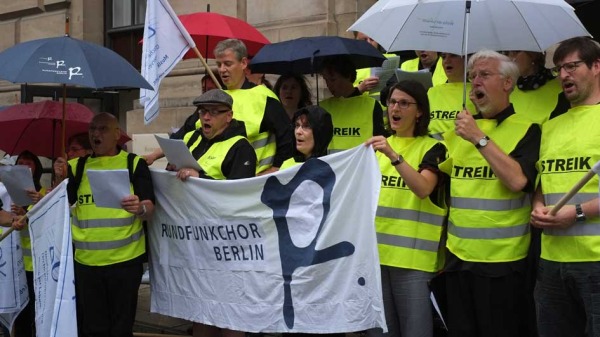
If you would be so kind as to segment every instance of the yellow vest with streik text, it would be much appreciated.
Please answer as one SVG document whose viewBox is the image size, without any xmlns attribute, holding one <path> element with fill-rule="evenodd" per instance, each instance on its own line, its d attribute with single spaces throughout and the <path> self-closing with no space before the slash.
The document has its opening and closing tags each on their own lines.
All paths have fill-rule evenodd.
<svg viewBox="0 0 600 337">
<path fill-rule="evenodd" d="M 276 150 L 276 140 L 275 135 L 270 132 L 260 132 L 260 126 L 263 120 L 268 96 L 277 100 L 278 99 L 274 93 L 269 89 L 262 85 L 258 85 L 252 88 L 246 89 L 223 90 L 233 97 L 233 106 L 234 118 L 244 122 L 246 134 L 248 140 L 255 150 L 257 157 L 258 163 L 256 171 L 258 173 L 267 169 L 272 166 Z M 201 120 L 196 121 L 196 129 L 201 128 Z"/>
<path fill-rule="evenodd" d="M 363 143 L 368 139 L 373 136 L 373 115 L 374 105 L 378 104 L 373 98 L 363 95 L 346 98 L 340 97 L 333 97 L 320 102 L 319 105 L 331 114 L 334 130 L 334 135 L 328 147 L 329 153 L 338 152 L 352 148 Z"/>
<path fill-rule="evenodd" d="M 439 85 L 447 82 L 447 77 L 444 70 L 441 57 L 439 57 L 436 65 L 435 70 L 432 75 L 432 80 L 433 86 Z M 406 61 L 401 64 L 400 69 L 404 71 L 408 71 L 413 72 L 419 71 L 418 67 L 419 65 L 419 57 Z"/>
<path fill-rule="evenodd" d="M 556 204 L 600 159 L 600 105 L 588 105 L 571 108 L 565 113 L 548 121 L 542 125 L 542 135 L 539 161 L 537 165 L 545 203 L 549 208 Z M 600 217 L 592 217 L 588 215 L 585 222 L 577 223 L 566 229 L 544 229 L 542 236 L 542 246 L 541 257 L 547 260 L 559 262 L 593 262 L 600 261 Z M 580 204 L 598 197 L 598 175 L 593 176 L 568 203 L 569 205 Z"/>
<path fill-rule="evenodd" d="M 430 113 L 429 134 L 442 136 L 440 135 L 450 130 L 454 130 L 456 117 L 462 110 L 463 94 L 463 82 L 454 83 L 445 83 L 432 87 L 428 91 L 428 95 L 430 107 Z M 471 89 L 471 84 L 467 83 L 467 91 L 466 102 L 467 110 L 473 115 L 477 114 L 476 108 L 470 100 L 468 94 Z"/>
<path fill-rule="evenodd" d="M 28 225 L 25 225 L 20 232 L 21 242 L 23 257 L 24 266 L 26 271 L 33 271 L 32 253 L 31 244 L 31 240 L 29 232 Z M 39 192 L 42 197 L 46 195 L 47 191 L 46 187 L 42 187 Z M 30 210 L 34 205 L 30 205 L 26 210 Z"/>
<path fill-rule="evenodd" d="M 226 178 L 222 171 L 222 164 L 227 154 L 231 148 L 237 141 L 246 139 L 244 137 L 238 135 L 219 142 L 215 142 L 211 146 L 197 161 L 200 166 L 206 175 L 216 180 L 225 180 Z M 203 137 L 199 137 L 189 148 L 191 153 L 199 144 L 202 138 Z M 190 131 L 184 136 L 183 141 L 187 144 L 194 131 Z"/>
<path fill-rule="evenodd" d="M 72 208 L 72 237 L 75 250 L 75 260 L 83 265 L 94 266 L 105 266 L 127 261 L 143 255 L 145 251 L 145 237 L 140 218 L 122 209 L 97 207 L 94 202 L 91 189 L 87 175 L 87 170 L 107 170 L 122 169 L 127 170 L 127 152 L 121 150 L 116 156 L 90 157 L 85 161 L 84 172 L 77 193 L 76 207 Z M 75 177 L 78 158 L 68 161 L 72 173 Z M 136 156 L 134 160 L 134 172 L 141 157 Z M 130 182 L 130 191 L 133 195 L 133 187 Z"/>
<path fill-rule="evenodd" d="M 381 189 L 375 221 L 378 243 L 380 263 L 387 266 L 414 269 L 429 272 L 436 272 L 442 267 L 443 263 L 441 259 L 444 254 L 440 254 L 440 240 L 447 210 L 433 203 L 428 196 L 422 200 L 414 194 L 405 183 L 395 167 L 390 164 L 389 158 L 378 151 L 377 155 L 382 175 Z M 395 151 L 402 154 L 406 162 L 417 170 L 425 154 L 439 142 L 432 138 L 426 137 L 406 138 L 391 136 L 387 140 Z"/>
<path fill-rule="evenodd" d="M 544 85 L 537 89 L 533 90 L 523 91 L 515 87 L 514 91 L 510 94 L 510 100 L 513 104 L 516 113 L 522 115 L 533 122 L 533 123 L 542 124 L 547 121 L 558 102 L 558 94 L 563 91 L 559 80 L 555 78 L 546 82 Z"/>
<path fill-rule="evenodd" d="M 513 192 L 506 188 L 493 172 L 490 165 L 472 143 L 463 139 L 451 131 L 443 135 L 448 148 L 448 159 L 438 166 L 451 177 L 451 194 L 448 228 L 447 248 L 463 261 L 478 262 L 507 262 L 519 260 L 526 256 L 530 240 L 529 220 L 531 209 L 530 196 L 523 192 Z M 476 121 L 479 127 L 506 154 L 511 153 L 527 132 L 532 123 L 514 113 L 497 126 L 495 120 L 482 119 Z"/>
</svg>

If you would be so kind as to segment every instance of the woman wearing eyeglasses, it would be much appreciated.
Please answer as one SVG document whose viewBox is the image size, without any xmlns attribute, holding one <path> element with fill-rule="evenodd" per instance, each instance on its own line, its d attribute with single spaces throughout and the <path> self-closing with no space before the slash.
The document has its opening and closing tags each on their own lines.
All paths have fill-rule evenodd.
<svg viewBox="0 0 600 337">
<path fill-rule="evenodd" d="M 402 81 L 392 87 L 387 102 L 389 123 L 393 134 L 389 137 L 376 136 L 365 142 L 376 150 L 382 176 L 381 189 L 375 222 L 376 226 L 381 267 L 383 300 L 388 333 L 384 334 L 380 328 L 368 330 L 368 336 L 399 336 L 406 337 L 419 336 L 428 337 L 433 336 L 433 326 L 429 287 L 428 283 L 443 266 L 440 241 L 447 212 L 443 197 L 443 175 L 438 169 L 438 163 L 444 159 L 446 150 L 444 145 L 436 140 L 427 136 L 430 117 L 427 93 L 421 84 L 414 81 Z"/>
<path fill-rule="evenodd" d="M 519 69 L 520 77 L 518 78 L 516 87 L 509 98 L 517 114 L 521 114 L 526 117 L 534 123 L 541 124 L 548 120 L 551 112 L 554 110 L 558 102 L 558 96 L 562 90 L 560 83 L 556 78 L 556 74 L 544 67 L 544 54 L 535 52 L 523 51 L 509 51 L 508 55 L 517 65 Z"/>
<path fill-rule="evenodd" d="M 66 160 L 62 157 L 57 157 L 53 164 L 53 180 L 52 187 L 54 187 L 66 178 L 67 170 L 67 161 L 76 158 L 83 157 L 87 155 L 91 155 L 93 151 L 90 142 L 88 133 L 82 133 L 71 136 L 68 141 L 66 151 L 67 158 Z"/>
</svg>

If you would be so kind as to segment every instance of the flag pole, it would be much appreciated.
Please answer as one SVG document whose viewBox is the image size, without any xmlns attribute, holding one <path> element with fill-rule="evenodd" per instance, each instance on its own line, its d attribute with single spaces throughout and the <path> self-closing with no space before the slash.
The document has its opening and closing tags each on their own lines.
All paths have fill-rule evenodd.
<svg viewBox="0 0 600 337">
<path fill-rule="evenodd" d="M 207 72 L 215 84 L 219 89 L 223 89 L 222 88 L 219 82 L 216 78 L 210 67 L 208 65 L 206 61 L 196 46 L 195 46 L 191 49 L 193 49 L 197 56 L 198 57 L 205 68 Z"/>
<path fill-rule="evenodd" d="M 593 168 L 587 172 L 585 176 L 573 186 L 571 190 L 562 197 L 554 206 L 550 211 L 549 214 L 553 216 L 556 215 L 561 208 L 588 182 L 595 176 L 600 169 L 600 161 L 595 164 Z"/>
</svg>

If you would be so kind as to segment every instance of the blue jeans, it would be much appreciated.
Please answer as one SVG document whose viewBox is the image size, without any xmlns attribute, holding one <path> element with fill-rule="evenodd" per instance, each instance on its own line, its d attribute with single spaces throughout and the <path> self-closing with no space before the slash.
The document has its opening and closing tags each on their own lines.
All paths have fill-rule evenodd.
<svg viewBox="0 0 600 337">
<path fill-rule="evenodd" d="M 582 262 L 562 263 L 540 259 L 536 286 L 534 295 L 536 303 L 539 337 L 551 337 L 566 336 L 570 337 L 587 336 L 600 336 L 600 262 Z"/>
<path fill-rule="evenodd" d="M 372 329 L 367 332 L 369 337 L 389 336 L 416 337 L 429 337 L 433 336 L 433 328 L 432 305 L 430 299 L 430 292 L 428 283 L 435 275 L 435 273 L 385 266 L 381 266 L 382 294 L 388 333 L 384 335 L 381 328 Z"/>
</svg>

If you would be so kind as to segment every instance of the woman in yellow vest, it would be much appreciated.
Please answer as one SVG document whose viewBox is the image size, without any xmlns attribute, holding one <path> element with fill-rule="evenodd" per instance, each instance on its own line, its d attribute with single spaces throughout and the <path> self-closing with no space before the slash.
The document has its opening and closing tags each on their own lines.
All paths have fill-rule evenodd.
<svg viewBox="0 0 600 337">
<path fill-rule="evenodd" d="M 393 135 L 387 138 L 377 136 L 367 140 L 366 145 L 371 145 L 376 151 L 382 175 L 381 190 L 375 222 L 377 234 L 381 268 L 383 300 L 388 333 L 383 334 L 381 329 L 368 330 L 368 336 L 398 336 L 407 337 L 418 336 L 429 337 L 433 336 L 433 323 L 428 283 L 442 267 L 440 239 L 447 212 L 443 198 L 442 177 L 437 165 L 444 158 L 446 150 L 444 145 L 436 140 L 427 136 L 430 110 L 426 91 L 420 83 L 413 81 L 402 81 L 391 88 L 387 103 L 389 122 Z"/>
<path fill-rule="evenodd" d="M 315 105 L 302 108 L 296 112 L 293 119 L 294 123 L 294 138 L 295 146 L 294 157 L 285 160 L 280 169 L 285 169 L 304 162 L 309 159 L 326 155 L 328 146 L 333 136 L 333 127 L 331 115 L 324 109 Z"/>
<path fill-rule="evenodd" d="M 27 226 L 22 223 L 14 223 L 21 232 L 21 244 L 29 294 L 29 301 L 27 305 L 16 319 L 14 324 L 15 336 L 31 336 L 35 335 L 35 299 L 33 279 L 33 265 L 31 251 L 31 241 Z M 29 151 L 23 151 L 17 158 L 16 165 L 24 165 L 29 167 L 32 173 L 35 190 L 28 191 L 29 196 L 35 205 L 46 193 L 46 188 L 42 187 L 40 182 L 43 168 L 39 159 L 36 155 Z M 11 211 L 18 216 L 23 216 L 31 205 L 19 206 L 12 204 Z"/>
</svg>

